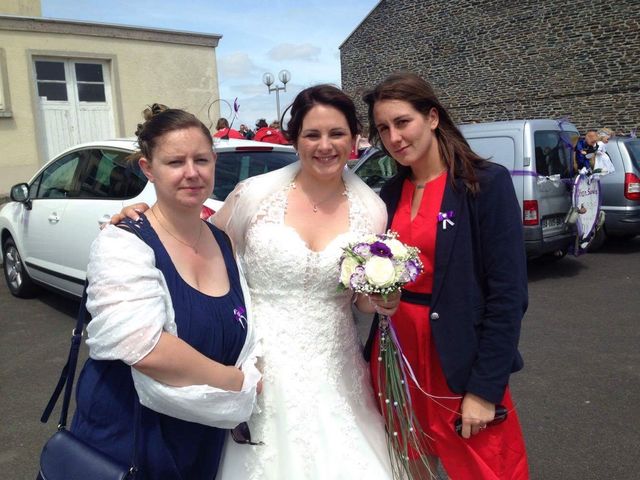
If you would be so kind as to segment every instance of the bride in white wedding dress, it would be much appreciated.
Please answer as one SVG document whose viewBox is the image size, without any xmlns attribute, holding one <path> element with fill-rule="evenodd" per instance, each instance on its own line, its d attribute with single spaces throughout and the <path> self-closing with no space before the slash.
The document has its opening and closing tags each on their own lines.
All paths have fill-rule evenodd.
<svg viewBox="0 0 640 480">
<path fill-rule="evenodd" d="M 274 479 L 280 480 L 389 479 L 391 474 L 383 421 L 376 406 L 351 311 L 352 294 L 337 290 L 341 248 L 361 234 L 383 231 L 386 224 L 386 211 L 383 203 L 359 178 L 344 168 L 358 125 L 352 101 L 335 86 L 319 85 L 302 91 L 293 103 L 287 132 L 297 149 L 300 161 L 283 169 L 249 179 L 238 186 L 214 218 L 214 223 L 227 232 L 233 241 L 245 271 L 251 295 L 251 318 L 263 343 L 263 392 L 259 400 L 260 412 L 254 414 L 249 424 L 252 440 L 265 442 L 261 445 L 238 444 L 229 438 L 217 478 L 221 480 Z M 397 303 L 373 299 L 384 313 L 391 313 Z M 358 298 L 356 305 L 365 311 L 373 308 L 368 298 Z"/>
</svg>

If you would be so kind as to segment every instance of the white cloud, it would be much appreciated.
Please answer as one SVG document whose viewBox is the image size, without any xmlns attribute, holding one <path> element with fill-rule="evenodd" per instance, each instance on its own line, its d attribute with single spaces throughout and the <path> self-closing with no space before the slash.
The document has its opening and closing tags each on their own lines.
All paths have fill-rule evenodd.
<svg viewBox="0 0 640 480">
<path fill-rule="evenodd" d="M 274 61 L 293 60 L 298 60 L 314 62 L 318 61 L 321 50 L 322 49 L 309 43 L 301 44 L 282 43 L 272 48 L 268 53 L 269 58 Z"/>
<path fill-rule="evenodd" d="M 245 78 L 257 70 L 257 66 L 252 61 L 247 52 L 235 52 L 221 57 L 218 60 L 219 76 L 226 78 Z"/>
</svg>

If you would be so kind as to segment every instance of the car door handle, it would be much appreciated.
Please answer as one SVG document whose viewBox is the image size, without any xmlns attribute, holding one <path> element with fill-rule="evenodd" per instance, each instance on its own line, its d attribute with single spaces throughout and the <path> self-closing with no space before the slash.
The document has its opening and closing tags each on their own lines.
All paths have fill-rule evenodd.
<svg viewBox="0 0 640 480">
<path fill-rule="evenodd" d="M 53 224 L 55 224 L 59 222 L 60 220 L 60 218 L 56 212 L 52 212 L 48 217 L 48 221 Z"/>
<path fill-rule="evenodd" d="M 109 214 L 105 214 L 97 220 L 101 230 L 104 227 L 109 224 L 111 219 L 111 215 Z"/>
</svg>

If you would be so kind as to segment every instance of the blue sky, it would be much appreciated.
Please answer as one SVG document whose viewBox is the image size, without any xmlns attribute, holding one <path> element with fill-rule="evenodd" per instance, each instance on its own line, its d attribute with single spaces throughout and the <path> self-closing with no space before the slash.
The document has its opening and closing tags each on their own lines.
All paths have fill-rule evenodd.
<svg viewBox="0 0 640 480">
<path fill-rule="evenodd" d="M 218 78 L 221 98 L 232 104 L 236 96 L 240 105 L 239 118 L 234 122 L 234 126 L 244 123 L 253 126 L 258 118 L 264 117 L 269 122 L 276 118 L 276 94 L 268 92 L 262 81 L 262 74 L 270 71 L 277 79 L 279 71 L 286 69 L 292 74 L 286 92 L 280 92 L 281 112 L 300 90 L 316 83 L 332 83 L 340 86 L 340 69 L 339 46 L 377 4 L 379 0 L 264 0 L 252 1 L 186 0 L 180 1 L 158 0 L 41 0 L 43 17 L 160 28 L 222 35 L 216 54 L 218 63 Z M 227 116 L 231 113 L 225 103 L 221 101 L 221 115 Z"/>
</svg>

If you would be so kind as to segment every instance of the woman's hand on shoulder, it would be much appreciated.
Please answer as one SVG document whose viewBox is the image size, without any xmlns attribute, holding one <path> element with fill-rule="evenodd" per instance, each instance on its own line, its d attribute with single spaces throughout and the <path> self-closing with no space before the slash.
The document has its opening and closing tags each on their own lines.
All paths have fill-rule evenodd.
<svg viewBox="0 0 640 480">
<path fill-rule="evenodd" d="M 495 418 L 495 404 L 492 403 L 472 393 L 467 392 L 464 396 L 461 406 L 462 425 L 462 429 L 461 433 L 462 437 L 467 439 L 481 432 L 486 426 L 490 422 Z"/>
<path fill-rule="evenodd" d="M 115 225 L 119 223 L 126 218 L 129 218 L 135 221 L 139 220 L 139 214 L 143 213 L 150 208 L 146 203 L 138 203 L 128 206 L 124 207 L 120 212 L 113 215 L 110 220 L 109 224 Z M 103 228 L 106 224 L 100 227 Z"/>
</svg>

